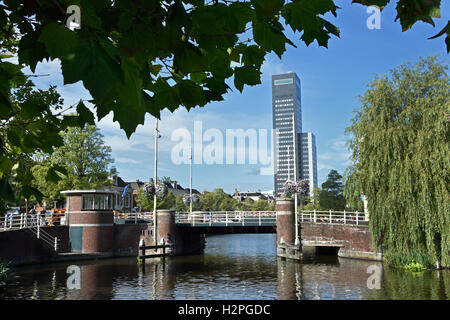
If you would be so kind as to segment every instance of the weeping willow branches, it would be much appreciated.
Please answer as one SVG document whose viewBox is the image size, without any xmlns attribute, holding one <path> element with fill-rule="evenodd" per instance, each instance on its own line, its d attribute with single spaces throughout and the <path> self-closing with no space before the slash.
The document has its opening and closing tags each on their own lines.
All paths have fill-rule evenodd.
<svg viewBox="0 0 450 320">
<path fill-rule="evenodd" d="M 352 151 L 353 167 L 346 180 L 346 194 L 355 199 L 355 190 L 368 196 L 368 207 L 370 214 L 370 226 L 373 233 L 376 247 L 382 244 L 387 260 L 399 261 L 398 257 L 403 257 L 402 263 L 409 263 L 417 257 L 422 257 L 420 262 L 429 265 L 437 263 L 450 268 L 450 199 L 449 195 L 450 177 L 449 123 L 450 117 L 450 86 L 446 63 L 440 62 L 436 56 L 422 59 L 416 64 L 404 64 L 391 71 L 389 75 L 379 75 L 368 85 L 368 89 L 360 99 L 361 108 L 352 120 L 352 125 L 346 130 L 354 136 L 349 146 Z"/>
</svg>

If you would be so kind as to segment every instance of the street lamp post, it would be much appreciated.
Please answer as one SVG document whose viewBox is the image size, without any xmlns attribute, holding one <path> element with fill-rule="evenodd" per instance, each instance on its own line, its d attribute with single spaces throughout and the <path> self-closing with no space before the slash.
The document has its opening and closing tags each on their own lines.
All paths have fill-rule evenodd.
<svg viewBox="0 0 450 320">
<path fill-rule="evenodd" d="M 293 142 L 293 151 L 294 171 L 294 182 L 297 183 L 297 170 L 296 143 L 297 139 L 296 138 L 296 130 L 295 126 L 294 113 L 292 116 Z M 298 208 L 298 203 L 297 192 L 294 193 L 295 205 L 294 203 L 295 209 L 295 245 L 299 245 L 298 230 L 298 211 L 297 206 Z"/>
<path fill-rule="evenodd" d="M 155 189 L 154 200 L 153 221 L 153 226 L 154 244 L 157 244 L 157 197 L 156 193 L 157 179 L 157 169 L 158 149 L 158 140 L 160 136 L 159 137 L 158 123 L 158 119 L 156 119 L 155 130 L 155 152 L 154 173 L 154 183 Z"/>
<path fill-rule="evenodd" d="M 193 160 L 192 153 L 192 147 L 191 145 L 190 162 L 190 214 L 189 218 L 191 217 L 192 213 L 192 158 Z"/>
</svg>

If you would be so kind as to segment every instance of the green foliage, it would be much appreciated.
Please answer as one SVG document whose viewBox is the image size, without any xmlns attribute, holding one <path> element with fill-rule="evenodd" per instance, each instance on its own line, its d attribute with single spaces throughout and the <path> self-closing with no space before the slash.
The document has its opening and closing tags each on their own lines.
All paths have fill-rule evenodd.
<svg viewBox="0 0 450 320">
<path fill-rule="evenodd" d="M 33 83 L 25 78 L 14 64 L 0 62 L 0 74 L 5 75 L 4 71 L 9 74 L 8 79 L 15 89 L 11 92 L 3 91 L 8 99 L 2 100 L 0 93 L 0 212 L 4 212 L 6 205 L 20 203 L 25 198 L 29 199 L 32 197 L 39 200 L 43 197 L 42 193 L 33 186 L 32 182 L 34 178 L 31 169 L 35 161 L 37 153 L 47 153 L 52 151 L 54 147 L 61 146 L 63 142 L 59 134 L 59 130 L 66 128 L 65 117 L 61 116 L 63 101 L 53 85 L 47 90 L 35 89 Z M 0 82 L 0 92 L 6 86 L 9 82 Z M 51 172 L 56 174 L 57 168 L 50 167 Z M 1 105 L 3 100 L 8 105 Z"/>
<path fill-rule="evenodd" d="M 415 272 L 420 272 L 426 270 L 426 267 L 421 264 L 417 262 L 413 262 L 404 266 L 404 269 L 408 271 Z"/>
<path fill-rule="evenodd" d="M 53 152 L 48 154 L 41 154 L 40 160 L 32 168 L 32 172 L 35 178 L 35 187 L 43 193 L 46 199 L 51 201 L 63 198 L 59 191 L 71 189 L 94 189 L 103 186 L 111 185 L 108 168 L 113 161 L 111 157 L 111 148 L 104 144 L 103 137 L 98 128 L 92 125 L 87 125 L 82 128 L 76 127 L 71 127 L 60 133 L 63 143 L 60 147 L 54 148 Z"/>
<path fill-rule="evenodd" d="M 364 210 L 364 204 L 362 198 L 363 192 L 359 183 L 358 175 L 359 173 L 354 166 L 349 166 L 344 173 L 343 182 L 344 186 L 343 195 L 350 210 L 353 211 L 359 210 L 360 212 Z"/>
<path fill-rule="evenodd" d="M 328 175 L 326 181 L 322 185 L 322 189 L 319 195 L 319 203 L 321 208 L 326 209 L 339 210 L 343 210 L 346 208 L 346 204 L 345 199 L 343 195 L 343 191 L 342 176 L 335 170 L 331 170 Z"/>
<path fill-rule="evenodd" d="M 448 167 L 450 156 L 449 136 L 450 82 L 446 71 L 449 66 L 438 62 L 436 57 L 429 57 L 414 64 L 405 64 L 391 71 L 389 75 L 378 76 L 368 85 L 368 89 L 360 99 L 361 107 L 352 120 L 352 125 L 346 130 L 354 135 L 350 145 L 353 152 L 352 157 L 357 189 L 367 196 L 370 215 L 370 224 L 376 247 L 382 245 L 387 256 L 398 254 L 408 256 L 414 251 L 430 257 L 431 262 L 441 261 L 441 266 L 450 267 L 450 201 L 449 190 L 450 183 Z M 426 266 L 422 261 L 415 260 Z"/>
<path fill-rule="evenodd" d="M 404 268 L 409 265 L 409 266 L 413 266 L 417 264 L 421 265 L 425 268 L 432 268 L 433 266 L 432 258 L 428 253 L 421 251 L 411 250 L 407 253 L 403 252 L 396 252 L 388 251 L 385 257 L 389 265 L 395 267 Z"/>
<path fill-rule="evenodd" d="M 264 57 L 270 52 L 275 52 L 280 58 L 288 45 L 296 46 L 285 34 L 285 26 L 290 27 L 306 46 L 317 40 L 318 45 L 327 47 L 330 36 L 339 36 L 339 29 L 325 18 L 328 14 L 337 15 L 337 7 L 333 0 L 312 1 L 308 0 L 263 0 L 237 1 L 219 0 L 210 2 L 182 0 L 171 1 L 121 1 L 104 0 L 100 1 L 78 0 L 45 1 L 31 0 L 24 1 L 9 0 L 0 2 L 0 180 L 0 212 L 10 202 L 33 196 L 39 198 L 43 196 L 30 185 L 33 179 L 28 161 L 31 154 L 42 152 L 48 153 L 62 144 L 59 133 L 68 127 L 94 123 L 94 114 L 80 102 L 77 107 L 78 117 L 63 116 L 53 111 L 61 107 L 60 103 L 49 105 L 38 99 L 15 100 L 15 91 L 28 82 L 21 69 L 28 67 L 34 72 L 39 61 L 60 59 L 64 84 L 82 83 L 91 95 L 98 120 L 110 113 L 129 137 L 144 120 L 147 113 L 159 118 L 164 107 L 172 111 L 180 107 L 188 109 L 221 100 L 230 89 L 226 81 L 234 76 L 234 86 L 241 92 L 246 85 L 259 85 Z M 432 18 L 439 16 L 440 0 L 417 0 L 413 1 L 397 0 L 397 11 L 403 30 L 409 29 L 417 20 L 434 24 Z M 79 5 L 82 16 L 80 29 L 70 31 L 65 25 L 68 15 L 65 9 L 70 5 Z M 65 174 L 59 166 L 48 171 L 48 178 L 54 180 Z M 376 4 L 384 7 L 389 0 L 354 0 L 364 5 Z M 448 49 L 450 28 L 448 23 L 434 38 L 447 34 L 446 42 Z M 12 56 L 19 58 L 17 63 L 4 60 Z M 55 93 L 50 88 L 49 97 Z"/>
<path fill-rule="evenodd" d="M 298 0 L 287 2 L 283 0 L 215 1 L 207 3 L 203 1 L 100 1 L 77 0 L 73 1 L 43 1 L 31 0 L 26 2 L 6 1 L 0 6 L 0 36 L 2 47 L 7 45 L 19 32 L 22 36 L 18 44 L 18 56 L 20 65 L 29 66 L 33 72 L 37 63 L 45 59 L 61 59 L 64 83 L 69 84 L 81 81 L 92 96 L 99 120 L 111 111 L 129 137 L 139 124 L 143 124 L 146 112 L 158 117 L 162 109 L 174 110 L 181 106 L 188 109 L 215 101 L 223 100 L 223 95 L 230 89 L 225 80 L 234 76 L 235 87 L 242 92 L 245 85 L 260 84 L 260 70 L 266 54 L 273 51 L 281 58 L 288 45 L 295 46 L 293 40 L 286 36 L 284 28 L 288 26 L 297 33 L 306 46 L 317 40 L 318 45 L 326 47 L 331 36 L 339 36 L 339 29 L 325 18 L 329 13 L 336 17 L 339 7 L 331 0 L 312 1 Z M 438 16 L 440 1 L 409 1 L 399 0 L 397 7 L 398 17 L 404 31 L 420 20 L 434 25 L 433 18 Z M 12 73 L 3 74 L 0 82 L 6 84 L 2 91 L 2 108 L 12 109 L 7 94 L 13 86 L 9 79 L 20 73 L 20 66 L 1 62 L 2 66 L 16 68 Z M 69 5 L 79 5 L 82 13 L 81 28 L 72 31 L 65 27 L 66 14 L 65 8 Z M 381 1 L 353 1 L 367 5 Z"/>
<path fill-rule="evenodd" d="M 7 265 L 0 259 L 0 287 L 6 284 L 6 283 L 9 279 L 11 276 L 11 272 Z"/>
<path fill-rule="evenodd" d="M 153 198 L 149 199 L 146 197 L 142 187 L 137 192 L 136 202 L 139 207 L 141 207 L 142 212 L 143 211 L 153 211 L 154 207 L 154 203 Z M 165 197 L 162 198 L 157 200 L 157 209 L 176 209 L 176 204 L 177 200 L 173 193 L 170 190 Z"/>
<path fill-rule="evenodd" d="M 308 198 L 310 199 L 305 199 L 304 202 L 305 204 L 302 206 L 301 204 L 298 209 L 299 211 L 302 210 L 326 210 L 320 204 L 319 198 L 320 200 L 320 195 L 322 191 L 320 188 L 314 188 L 313 191 L 313 195 Z"/>
</svg>

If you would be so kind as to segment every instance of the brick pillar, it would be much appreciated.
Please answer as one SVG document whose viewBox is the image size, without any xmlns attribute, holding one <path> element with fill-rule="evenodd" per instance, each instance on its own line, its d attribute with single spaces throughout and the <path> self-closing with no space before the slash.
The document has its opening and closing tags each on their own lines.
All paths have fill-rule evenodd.
<svg viewBox="0 0 450 320">
<path fill-rule="evenodd" d="M 293 245 L 295 242 L 295 222 L 294 220 L 295 216 L 295 212 L 294 199 L 286 198 L 276 198 L 276 214 L 277 236 L 277 243 L 280 243 L 282 237 L 284 243 Z"/>
<path fill-rule="evenodd" d="M 295 203 L 293 198 L 276 198 L 276 214 L 277 236 L 277 256 L 292 259 L 301 259 L 301 245 L 295 245 Z M 301 239 L 300 232 L 299 233 L 299 240 Z"/>
<path fill-rule="evenodd" d="M 171 210 L 157 210 L 157 243 L 160 244 L 162 238 L 164 238 L 167 244 L 168 241 L 173 244 L 175 244 L 176 227 L 175 220 L 175 211 Z"/>
</svg>

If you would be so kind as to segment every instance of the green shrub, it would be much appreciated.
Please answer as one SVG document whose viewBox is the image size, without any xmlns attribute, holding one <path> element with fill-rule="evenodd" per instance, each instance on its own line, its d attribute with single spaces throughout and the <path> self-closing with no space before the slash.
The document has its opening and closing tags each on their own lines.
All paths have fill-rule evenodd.
<svg viewBox="0 0 450 320">
<path fill-rule="evenodd" d="M 414 269 L 420 265 L 422 269 L 431 268 L 433 265 L 432 260 L 430 255 L 425 252 L 421 251 L 413 251 L 409 252 L 386 253 L 386 257 L 388 264 L 394 267 L 406 268 L 410 268 Z"/>
<path fill-rule="evenodd" d="M 427 268 L 423 265 L 417 262 L 413 262 L 404 266 L 404 269 L 408 271 L 415 272 L 420 272 L 426 270 Z"/>
<path fill-rule="evenodd" d="M 10 277 L 11 273 L 10 270 L 6 264 L 1 259 L 0 261 L 0 286 L 4 285 Z"/>
</svg>

